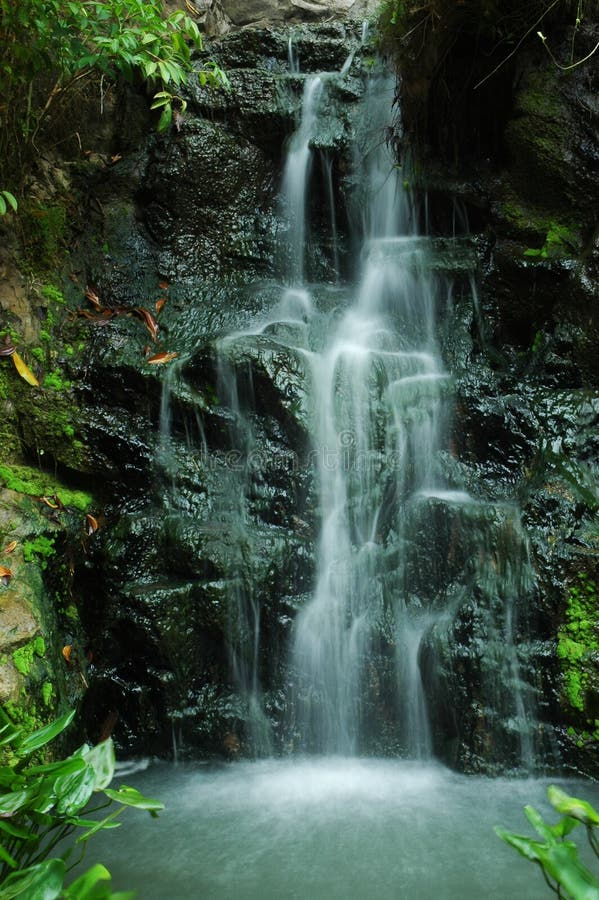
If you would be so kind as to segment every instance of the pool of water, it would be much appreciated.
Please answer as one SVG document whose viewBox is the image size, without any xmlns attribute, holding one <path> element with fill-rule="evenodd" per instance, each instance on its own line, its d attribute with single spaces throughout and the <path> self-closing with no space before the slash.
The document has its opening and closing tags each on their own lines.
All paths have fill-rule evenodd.
<svg viewBox="0 0 599 900">
<path fill-rule="evenodd" d="M 90 845 L 86 862 L 101 860 L 113 874 L 114 889 L 137 889 L 139 900 L 182 900 L 188 898 L 247 900 L 349 900 L 398 900 L 541 900 L 550 895 L 539 870 L 507 847 L 492 831 L 496 823 L 528 835 L 531 831 L 522 811 L 527 802 L 537 807 L 550 822 L 558 819 L 545 800 L 548 781 L 495 779 L 461 776 L 440 766 L 399 761 L 325 758 L 316 760 L 240 762 L 220 767 L 162 764 L 116 779 L 166 803 L 166 809 L 157 820 L 136 811 L 125 811 L 123 828 L 97 836 Z M 596 786 L 559 782 L 567 789 L 596 803 L 599 793 Z M 581 830 L 578 843 L 586 842 Z"/>
</svg>

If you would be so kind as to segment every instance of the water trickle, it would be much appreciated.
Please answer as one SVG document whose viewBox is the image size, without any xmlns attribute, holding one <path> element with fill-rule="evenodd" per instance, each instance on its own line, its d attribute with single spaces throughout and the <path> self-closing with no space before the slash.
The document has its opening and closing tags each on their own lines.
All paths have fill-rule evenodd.
<svg viewBox="0 0 599 900">
<path fill-rule="evenodd" d="M 324 83 L 320 76 L 306 78 L 303 95 L 301 122 L 290 140 L 283 178 L 283 195 L 290 224 L 289 228 L 290 268 L 289 274 L 292 284 L 302 284 L 304 275 L 304 261 L 306 234 L 306 186 L 309 179 L 313 155 L 311 145 Z"/>
</svg>

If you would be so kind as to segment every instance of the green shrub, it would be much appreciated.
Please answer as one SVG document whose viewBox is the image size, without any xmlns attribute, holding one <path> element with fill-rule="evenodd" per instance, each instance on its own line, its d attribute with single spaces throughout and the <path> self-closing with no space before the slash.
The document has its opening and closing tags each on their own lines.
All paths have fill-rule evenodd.
<svg viewBox="0 0 599 900">
<path fill-rule="evenodd" d="M 599 823 L 599 814 L 588 802 L 570 796 L 555 786 L 549 786 L 548 798 L 554 809 L 563 816 L 555 825 L 548 825 L 532 806 L 525 807 L 525 815 L 543 840 L 533 839 L 507 831 L 499 826 L 495 828 L 496 834 L 526 859 L 535 863 L 540 867 L 548 885 L 559 897 L 570 900 L 599 900 L 599 879 L 579 861 L 577 844 L 567 838 L 573 830 L 583 824 L 592 851 L 599 859 L 599 843 L 595 833 Z"/>
<path fill-rule="evenodd" d="M 54 722 L 28 735 L 15 725 L 0 707 L 0 743 L 7 761 L 0 768 L 0 900 L 109 900 L 126 900 L 134 895 L 111 892 L 109 871 L 97 863 L 67 887 L 64 883 L 68 873 L 81 859 L 90 838 L 101 830 L 119 827 L 118 817 L 127 806 L 148 811 L 154 818 L 164 805 L 142 795 L 136 789 L 123 785 L 117 790 L 109 788 L 114 772 L 114 748 L 110 739 L 92 747 L 85 744 L 65 759 L 45 763 L 35 761 L 49 742 L 60 735 L 72 721 L 75 712 L 70 712 Z M 99 819 L 90 818 L 96 813 L 104 812 L 114 804 L 115 808 Z M 76 834 L 75 840 L 64 849 L 66 838 Z"/>
</svg>

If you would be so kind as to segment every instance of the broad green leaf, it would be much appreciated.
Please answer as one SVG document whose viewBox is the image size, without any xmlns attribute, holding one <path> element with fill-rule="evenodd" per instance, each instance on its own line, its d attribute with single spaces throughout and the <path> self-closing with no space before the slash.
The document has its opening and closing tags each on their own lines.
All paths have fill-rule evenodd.
<svg viewBox="0 0 599 900">
<path fill-rule="evenodd" d="M 171 123 L 173 115 L 172 105 L 170 103 L 165 106 L 159 120 L 157 128 L 159 132 L 166 130 Z"/>
<path fill-rule="evenodd" d="M 57 900 L 60 896 L 66 872 L 65 862 L 60 859 L 50 859 L 36 865 L 12 874 L 5 880 L 0 888 L 0 900 L 13 900 L 13 898 L 21 898 L 21 900 Z"/>
<path fill-rule="evenodd" d="M 547 793 L 549 801 L 556 810 L 562 814 L 578 820 L 588 826 L 599 826 L 599 814 L 588 802 L 570 796 L 557 787 L 552 785 L 548 789 Z"/>
<path fill-rule="evenodd" d="M 555 838 L 550 827 L 544 821 L 541 815 L 532 806 L 527 806 L 523 809 L 528 820 L 538 833 L 549 843 L 555 842 Z"/>
<path fill-rule="evenodd" d="M 32 788 L 25 790 L 7 793 L 0 796 L 0 816 L 7 817 L 13 815 L 28 804 L 35 797 L 36 791 Z"/>
<path fill-rule="evenodd" d="M 73 710 L 46 726 L 34 732 L 24 739 L 16 751 L 23 756 L 31 753 L 45 745 L 51 741 L 65 730 L 71 722 L 75 715 L 75 710 Z"/>
<path fill-rule="evenodd" d="M 166 106 L 171 103 L 171 97 L 157 99 L 152 103 L 150 108 L 153 110 L 162 107 Z"/>
<path fill-rule="evenodd" d="M 93 793 L 96 777 L 93 767 L 85 765 L 83 770 L 56 779 L 54 786 L 57 798 L 56 810 L 59 815 L 74 815 L 85 806 Z"/>
<path fill-rule="evenodd" d="M 562 838 L 566 836 L 576 828 L 580 826 L 580 821 L 565 815 L 560 821 L 553 826 L 551 830 L 553 835 L 558 838 Z"/>
<path fill-rule="evenodd" d="M 106 789 L 105 794 L 112 799 L 121 804 L 152 812 L 157 812 L 164 809 L 164 804 L 159 801 L 146 797 L 134 788 L 122 784 L 118 791 L 114 790 Z"/>
<path fill-rule="evenodd" d="M 525 858 L 536 862 L 540 862 L 539 849 L 544 846 L 539 842 L 523 836 L 512 833 L 496 825 L 494 830 L 500 838 L 518 851 Z"/>
<path fill-rule="evenodd" d="M 101 900 L 105 897 L 110 897 L 111 893 L 109 889 L 109 884 L 111 880 L 111 876 L 108 870 L 102 864 L 97 864 L 93 866 L 71 884 L 65 892 L 69 900 Z"/>
<path fill-rule="evenodd" d="M 30 767 L 26 770 L 29 775 L 42 775 L 53 774 L 57 776 L 65 776 L 74 772 L 81 771 L 85 766 L 85 761 L 80 755 L 75 755 L 63 760 L 59 760 L 51 763 Z"/>
<path fill-rule="evenodd" d="M 0 194 L 0 215 L 2 215 L 6 214 L 7 210 L 7 205 L 1 193 Z"/>
<path fill-rule="evenodd" d="M 86 750 L 82 754 L 88 765 L 92 767 L 95 773 L 95 777 L 94 790 L 100 790 L 106 788 L 111 782 L 114 776 L 115 762 L 115 758 L 114 745 L 112 739 L 108 739 Z"/>
<path fill-rule="evenodd" d="M 545 871 L 564 887 L 575 900 L 599 900 L 599 881 L 578 861 L 578 850 L 575 844 L 571 842 L 562 842 L 542 847 L 539 854 L 539 859 Z"/>
</svg>

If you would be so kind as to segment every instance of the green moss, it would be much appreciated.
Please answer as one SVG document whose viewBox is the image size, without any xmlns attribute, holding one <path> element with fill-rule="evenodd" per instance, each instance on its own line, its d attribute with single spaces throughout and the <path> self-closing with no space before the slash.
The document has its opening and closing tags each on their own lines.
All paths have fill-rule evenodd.
<svg viewBox="0 0 599 900">
<path fill-rule="evenodd" d="M 524 255 L 528 257 L 537 257 L 545 259 L 557 259 L 570 258 L 576 254 L 579 243 L 576 232 L 572 229 L 551 220 L 548 225 L 544 243 L 541 248 L 529 248 L 525 251 Z"/>
<path fill-rule="evenodd" d="M 599 650 L 599 611 L 597 603 L 597 587 L 595 582 L 584 573 L 579 573 L 575 584 L 571 587 L 567 597 L 566 620 L 558 634 L 558 656 L 561 661 L 564 697 L 571 710 L 584 713 L 586 705 L 586 695 L 592 670 L 593 658 Z"/>
<path fill-rule="evenodd" d="M 77 608 L 74 604 L 70 604 L 65 608 L 64 613 L 67 618 L 75 622 L 79 621 L 79 616 Z"/>
<path fill-rule="evenodd" d="M 54 688 L 51 682 L 44 682 L 42 686 L 42 698 L 45 705 L 47 706 L 51 705 L 53 698 L 54 692 Z"/>
<path fill-rule="evenodd" d="M 43 388 L 50 388 L 59 391 L 69 390 L 72 386 L 70 381 L 63 379 L 60 372 L 57 370 L 54 371 L 46 375 L 43 384 Z"/>
<path fill-rule="evenodd" d="M 8 489 L 31 496 L 57 495 L 64 506 L 77 508 L 86 512 L 93 503 L 92 495 L 84 491 L 68 489 L 59 481 L 46 473 L 26 466 L 18 465 L 13 466 L 0 464 L 0 480 Z"/>
<path fill-rule="evenodd" d="M 46 272 L 54 268 L 60 256 L 64 253 L 63 243 L 66 233 L 67 223 L 66 208 L 59 203 L 51 204 L 38 203 L 20 207 L 20 218 L 23 229 L 26 258 L 33 271 L 38 272 Z"/>
<path fill-rule="evenodd" d="M 65 299 L 61 291 L 52 284 L 46 284 L 41 288 L 41 292 L 45 299 L 51 302 L 60 304 L 64 306 Z"/>
<path fill-rule="evenodd" d="M 37 360 L 37 361 L 41 363 L 45 362 L 46 354 L 42 347 L 35 347 L 30 350 L 31 356 Z"/>
<path fill-rule="evenodd" d="M 33 562 L 38 557 L 44 570 L 47 566 L 47 560 L 55 554 L 54 538 L 49 538 L 44 535 L 38 535 L 37 537 L 23 544 L 23 557 L 26 562 Z"/>
<path fill-rule="evenodd" d="M 44 658 L 46 650 L 44 640 L 41 636 L 36 638 L 13 652 L 12 657 L 15 667 L 22 675 L 27 676 L 30 674 L 35 657 Z"/>
<path fill-rule="evenodd" d="M 28 707 L 22 704 L 11 701 L 6 701 L 3 705 L 5 710 L 9 716 L 16 725 L 21 726 L 26 733 L 31 733 L 42 727 L 45 723 L 38 713 L 35 703 Z"/>
</svg>

